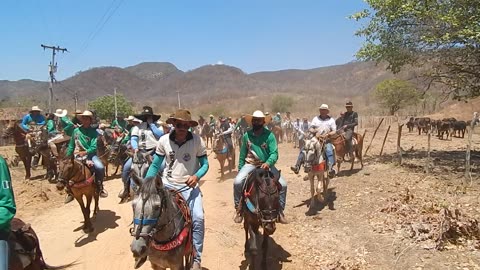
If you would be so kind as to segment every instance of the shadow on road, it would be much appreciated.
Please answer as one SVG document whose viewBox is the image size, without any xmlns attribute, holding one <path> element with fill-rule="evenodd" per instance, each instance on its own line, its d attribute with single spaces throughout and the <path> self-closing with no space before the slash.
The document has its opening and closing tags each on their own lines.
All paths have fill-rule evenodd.
<svg viewBox="0 0 480 270">
<path fill-rule="evenodd" d="M 88 234 L 86 238 L 84 238 L 86 234 L 79 237 L 75 242 L 75 247 L 80 247 L 85 245 L 96 240 L 98 235 L 108 230 L 109 229 L 113 229 L 119 226 L 116 221 L 120 219 L 121 217 L 117 215 L 114 211 L 108 210 L 99 210 L 96 219 L 92 221 L 94 227 L 94 231 L 92 233 Z M 82 226 L 73 231 L 81 230 Z"/>
<path fill-rule="evenodd" d="M 287 262 L 288 263 L 292 261 L 288 258 L 292 255 L 278 244 L 275 241 L 272 237 L 269 237 L 267 261 L 267 269 L 272 270 L 278 270 L 283 269 L 283 263 Z M 262 269 L 260 268 L 262 257 L 262 253 L 261 244 L 263 240 L 263 235 L 258 236 L 259 241 L 257 244 L 259 248 L 259 252 L 257 256 L 257 260 L 254 262 L 256 267 L 251 266 L 251 258 L 245 258 L 241 263 L 239 267 L 240 270 L 253 269 Z"/>
</svg>

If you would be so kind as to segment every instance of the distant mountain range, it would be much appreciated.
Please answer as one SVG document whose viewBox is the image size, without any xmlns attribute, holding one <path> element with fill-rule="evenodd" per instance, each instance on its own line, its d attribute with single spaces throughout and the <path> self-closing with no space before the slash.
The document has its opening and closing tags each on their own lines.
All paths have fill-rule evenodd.
<svg viewBox="0 0 480 270">
<path fill-rule="evenodd" d="M 303 70 L 288 70 L 260 72 L 247 74 L 238 68 L 226 65 L 208 65 L 186 72 L 180 70 L 172 63 L 148 62 L 125 68 L 111 67 L 100 67 L 81 72 L 55 85 L 56 104 L 65 106 L 73 104 L 73 95 L 76 90 L 79 97 L 79 107 L 83 108 L 85 103 L 103 95 L 112 94 L 114 88 L 129 99 L 139 108 L 143 105 L 151 105 L 158 111 L 166 112 L 171 111 L 177 106 L 177 91 L 181 98 L 181 106 L 205 112 L 213 110 L 240 113 L 264 106 L 268 110 L 272 95 L 280 94 L 290 96 L 296 100 L 292 111 L 306 112 L 311 111 L 316 112 L 316 108 L 321 102 L 342 108 L 345 100 L 351 100 L 356 104 L 361 105 L 363 110 L 370 107 L 370 92 L 380 81 L 394 76 L 383 67 L 369 62 L 354 62 L 342 65 Z M 0 81 L 0 101 L 6 103 L 22 98 L 45 105 L 48 94 L 48 83 L 30 80 L 20 80 L 18 81 Z"/>
</svg>

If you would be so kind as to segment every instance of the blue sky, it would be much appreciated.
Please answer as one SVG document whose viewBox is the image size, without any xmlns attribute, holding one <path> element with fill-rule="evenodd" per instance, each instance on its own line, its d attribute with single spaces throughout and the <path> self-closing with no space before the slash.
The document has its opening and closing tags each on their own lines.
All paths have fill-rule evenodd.
<svg viewBox="0 0 480 270">
<path fill-rule="evenodd" d="M 354 32 L 360 25 L 346 16 L 367 7 L 362 0 L 289 0 L 256 0 L 178 1 L 148 0 L 81 0 L 44 0 L 1 0 L 0 5 L 0 31 L 2 38 L 0 45 L 0 80 L 16 80 L 25 78 L 46 81 L 48 77 L 48 65 L 51 58 L 51 51 L 43 51 L 40 44 L 65 46 L 70 52 L 58 55 L 57 62 L 59 67 L 56 77 L 60 80 L 73 76 L 76 72 L 99 66 L 114 66 L 125 67 L 147 61 L 171 62 L 184 71 L 219 62 L 237 67 L 248 73 L 259 71 L 289 69 L 305 69 L 345 63 L 353 60 L 362 40 L 354 36 Z"/>
</svg>

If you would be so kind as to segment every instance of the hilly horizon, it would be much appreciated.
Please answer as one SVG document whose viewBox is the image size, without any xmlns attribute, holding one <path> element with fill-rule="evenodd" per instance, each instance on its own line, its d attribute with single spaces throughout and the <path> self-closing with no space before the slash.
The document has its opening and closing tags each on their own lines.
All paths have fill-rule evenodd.
<svg viewBox="0 0 480 270">
<path fill-rule="evenodd" d="M 189 71 L 182 71 L 170 62 L 145 62 L 124 68 L 114 67 L 95 67 L 77 74 L 55 84 L 54 89 L 54 105 L 63 104 L 69 106 L 74 104 L 74 93 L 78 93 L 79 108 L 84 108 L 87 103 L 100 96 L 113 94 L 114 88 L 132 102 L 137 109 L 146 104 L 161 112 L 172 112 L 177 106 L 177 92 L 180 94 L 182 107 L 193 108 L 200 113 L 209 112 L 239 114 L 262 107 L 268 110 L 271 104 L 271 98 L 275 95 L 283 95 L 291 97 L 294 101 L 291 111 L 302 113 L 315 112 L 315 108 L 322 103 L 330 104 L 334 113 L 342 109 L 345 101 L 350 100 L 359 105 L 358 110 L 368 114 L 374 114 L 370 91 L 381 81 L 395 76 L 382 65 L 377 65 L 372 62 L 351 62 L 346 64 L 302 70 L 296 69 L 257 72 L 248 74 L 236 67 L 225 65 L 205 65 Z M 26 79 L 17 81 L 0 81 L 0 101 L 2 106 L 31 105 L 31 103 L 46 105 L 48 96 L 48 83 Z M 408 75 L 404 74 L 399 76 L 407 79 Z"/>
</svg>

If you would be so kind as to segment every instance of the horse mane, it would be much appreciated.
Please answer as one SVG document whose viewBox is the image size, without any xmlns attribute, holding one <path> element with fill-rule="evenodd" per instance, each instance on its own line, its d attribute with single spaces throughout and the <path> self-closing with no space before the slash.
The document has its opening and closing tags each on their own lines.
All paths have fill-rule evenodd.
<svg viewBox="0 0 480 270">
<path fill-rule="evenodd" d="M 156 178 L 155 176 L 151 176 L 144 179 L 142 185 L 140 186 L 139 193 L 142 194 L 150 194 L 150 195 L 154 194 L 158 194 L 158 189 L 156 183 Z"/>
</svg>

